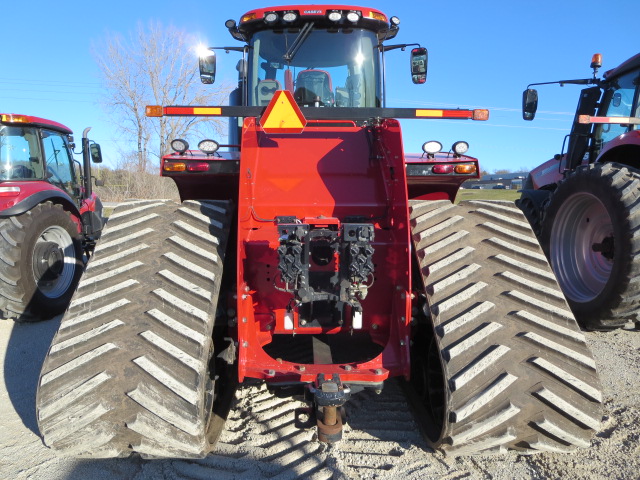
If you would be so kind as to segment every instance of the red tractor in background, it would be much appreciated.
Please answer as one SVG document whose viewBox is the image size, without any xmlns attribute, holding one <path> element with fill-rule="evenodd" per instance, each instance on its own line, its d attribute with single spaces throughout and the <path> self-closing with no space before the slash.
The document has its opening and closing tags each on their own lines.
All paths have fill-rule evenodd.
<svg viewBox="0 0 640 480">
<path fill-rule="evenodd" d="M 566 140 L 567 149 L 533 170 L 525 181 L 520 199 L 516 202 L 528 218 L 536 233 L 572 309 L 578 321 L 587 329 L 606 330 L 623 326 L 629 321 L 637 322 L 640 311 L 640 205 L 637 200 L 640 192 L 640 106 L 638 98 L 640 91 L 640 53 L 603 75 L 603 79 L 595 78 L 603 60 L 597 54 L 592 58 L 593 78 L 551 82 L 531 85 L 558 84 L 581 84 L 590 86 L 582 90 L 571 131 Z M 523 118 L 533 121 L 538 101 L 537 91 L 529 88 L 523 93 Z"/>
<path fill-rule="evenodd" d="M 265 383 L 277 395 L 302 395 L 314 407 L 293 413 L 300 428 L 317 427 L 318 440 L 332 443 L 341 440 L 346 401 L 362 390 L 380 391 L 388 379 L 402 378 L 430 444 L 455 455 L 506 451 L 567 451 L 585 445 L 599 427 L 602 397 L 595 363 L 523 212 L 509 202 L 453 202 L 461 182 L 479 176 L 478 160 L 467 155 L 468 143 L 456 142 L 447 153 L 437 141 L 424 142 L 423 154 L 404 154 L 399 118 L 487 120 L 487 110 L 385 108 L 384 56 L 411 47 L 410 76 L 416 85 L 427 81 L 427 50 L 415 44 L 387 44 L 399 32 L 399 20 L 372 8 L 329 5 L 258 8 L 225 25 L 242 46 L 220 48 L 241 54 L 238 85 L 227 106 L 149 106 L 146 114 L 230 117 L 229 145 L 204 138 L 194 150 L 182 138 L 172 141 L 173 153 L 162 157 L 161 173 L 175 180 L 183 202 L 134 201 L 115 208 L 44 361 L 37 394 L 37 420 L 46 445 L 71 456 L 120 457 L 136 453 L 146 457 L 203 457 L 214 448 L 239 384 Z M 215 47 L 201 56 L 200 72 L 203 83 L 213 83 L 216 71 Z"/>
<path fill-rule="evenodd" d="M 83 168 L 78 169 L 72 153 L 74 147 L 72 131 L 62 124 L 34 116 L 11 114 L 0 114 L 0 316 L 21 321 L 32 321 L 49 318 L 65 311 L 84 268 L 83 255 L 91 252 L 102 229 L 102 203 L 92 191 L 91 178 L 91 160 L 97 163 L 102 162 L 99 145 L 90 142 L 87 136 L 89 128 L 85 129 L 82 140 Z"/>
</svg>

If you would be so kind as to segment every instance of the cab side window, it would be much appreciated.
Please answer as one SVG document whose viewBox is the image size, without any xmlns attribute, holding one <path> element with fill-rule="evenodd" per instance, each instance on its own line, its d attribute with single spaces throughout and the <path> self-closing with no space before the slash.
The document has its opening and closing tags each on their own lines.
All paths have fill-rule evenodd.
<svg viewBox="0 0 640 480">
<path fill-rule="evenodd" d="M 605 95 L 605 104 L 608 99 L 608 104 L 605 111 L 602 116 L 615 117 L 627 117 L 634 116 L 632 109 L 635 96 L 635 92 L 638 85 L 638 81 L 639 73 L 635 71 L 622 76 L 613 83 Z M 605 124 L 601 126 L 600 138 L 603 144 L 628 131 L 629 127 L 625 125 L 613 124 Z"/>
<path fill-rule="evenodd" d="M 66 139 L 63 135 L 50 131 L 43 131 L 43 145 L 46 162 L 47 177 L 50 182 L 72 194 L 75 183 L 75 173 L 73 161 L 68 146 Z"/>
</svg>

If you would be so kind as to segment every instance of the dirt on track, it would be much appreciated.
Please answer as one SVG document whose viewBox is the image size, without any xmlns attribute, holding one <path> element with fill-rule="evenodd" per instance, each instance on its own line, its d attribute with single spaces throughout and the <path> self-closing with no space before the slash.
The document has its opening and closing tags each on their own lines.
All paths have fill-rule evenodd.
<svg viewBox="0 0 640 480">
<path fill-rule="evenodd" d="M 0 389 L 0 478 L 5 479 L 210 479 L 288 479 L 301 478 L 324 479 L 529 479 L 640 479 L 640 330 L 625 329 L 606 333 L 585 333 L 598 365 L 604 390 L 605 408 L 602 426 L 589 448 L 570 454 L 543 454 L 528 456 L 512 453 L 502 456 L 468 457 L 448 457 L 427 448 L 409 411 L 401 389 L 396 382 L 388 382 L 380 396 L 370 392 L 357 393 L 347 405 L 348 422 L 342 442 L 332 447 L 316 442 L 314 430 L 300 430 L 294 427 L 293 409 L 303 405 L 295 400 L 274 397 L 262 386 L 245 387 L 239 391 L 225 431 L 215 451 L 203 460 L 143 460 L 139 458 L 88 460 L 59 457 L 41 443 L 35 417 L 35 393 L 41 364 L 61 319 L 31 324 L 15 324 L 9 321 L 0 322 L 0 360 L 3 365 Z"/>
</svg>

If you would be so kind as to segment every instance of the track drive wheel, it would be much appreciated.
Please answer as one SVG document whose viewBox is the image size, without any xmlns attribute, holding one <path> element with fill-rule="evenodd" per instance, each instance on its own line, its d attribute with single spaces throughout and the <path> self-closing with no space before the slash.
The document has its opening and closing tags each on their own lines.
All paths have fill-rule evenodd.
<svg viewBox="0 0 640 480">
<path fill-rule="evenodd" d="M 425 289 L 425 315 L 417 325 L 412 347 L 412 399 L 420 404 L 420 421 L 432 446 L 454 455 L 495 453 L 511 449 L 531 453 L 538 451 L 569 451 L 577 447 L 587 447 L 600 424 L 602 395 L 595 363 L 533 232 L 520 210 L 511 202 L 472 201 L 454 205 L 447 201 L 410 201 L 413 240 Z"/>
<path fill-rule="evenodd" d="M 209 426 L 223 427 L 211 412 L 225 395 L 217 389 L 224 372 L 218 371 L 214 357 L 219 353 L 219 339 L 225 335 L 214 325 L 230 217 L 228 202 L 187 201 L 180 205 L 166 201 L 142 201 L 120 204 L 112 214 L 45 359 L 39 382 L 36 401 L 38 424 L 46 445 L 66 455 L 93 457 L 124 457 L 136 452 L 145 457 L 203 457 L 209 452 L 213 436 Z"/>
<path fill-rule="evenodd" d="M 77 225 L 63 208 L 50 202 L 44 202 L 21 215 L 0 219 L 0 311 L 5 318 L 13 318 L 18 321 L 35 321 L 47 319 L 64 312 L 78 283 L 84 267 L 82 258 L 81 237 Z"/>
<path fill-rule="evenodd" d="M 561 182 L 552 196 L 544 215 L 540 240 L 561 287 L 578 321 L 588 329 L 605 330 L 622 326 L 629 320 L 635 320 L 640 309 L 640 203 L 638 197 L 640 190 L 640 172 L 620 164 L 594 164 L 580 167 Z"/>
</svg>

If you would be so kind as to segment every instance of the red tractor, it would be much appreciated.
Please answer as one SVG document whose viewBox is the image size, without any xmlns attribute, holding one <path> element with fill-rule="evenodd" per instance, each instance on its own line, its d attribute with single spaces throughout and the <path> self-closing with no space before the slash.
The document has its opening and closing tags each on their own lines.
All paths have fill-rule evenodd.
<svg viewBox="0 0 640 480">
<path fill-rule="evenodd" d="M 194 150 L 182 139 L 172 141 L 174 153 L 162 157 L 161 174 L 175 180 L 183 202 L 135 201 L 117 207 L 111 217 L 44 362 L 37 395 L 37 417 L 45 444 L 63 453 L 87 456 L 201 457 L 210 452 L 222 430 L 237 385 L 263 382 L 278 395 L 303 395 L 313 407 L 291 413 L 300 428 L 317 427 L 319 441 L 336 442 L 342 437 L 346 401 L 362 390 L 380 391 L 388 379 L 402 379 L 430 444 L 453 454 L 498 452 L 513 449 L 525 452 L 570 450 L 585 445 L 599 427 L 602 397 L 594 360 L 527 221 L 514 203 L 477 201 L 453 205 L 460 183 L 479 176 L 478 160 L 466 155 L 468 143 L 456 142 L 447 153 L 437 141 L 425 142 L 422 154 L 404 154 L 399 118 L 487 120 L 487 110 L 384 108 L 384 56 L 411 47 L 410 74 L 414 84 L 427 81 L 427 50 L 419 45 L 387 44 L 398 32 L 399 20 L 372 8 L 317 5 L 262 8 L 225 23 L 230 34 L 243 45 L 221 49 L 240 53 L 239 82 L 227 106 L 159 106 L 147 108 L 148 115 L 230 117 L 229 145 L 204 138 Z M 215 81 L 215 49 L 207 49 L 199 64 L 203 83 Z"/>
<path fill-rule="evenodd" d="M 77 168 L 72 153 L 74 147 L 72 131 L 60 123 L 29 115 L 0 114 L 0 317 L 13 318 L 19 321 L 31 321 L 49 318 L 65 311 L 84 268 L 83 255 L 91 252 L 102 229 L 102 203 L 92 191 L 90 161 L 102 162 L 99 145 L 89 141 L 87 135 L 89 128 L 85 129 L 82 140 L 83 168 Z"/>
<path fill-rule="evenodd" d="M 640 205 L 636 202 L 640 189 L 640 105 L 638 99 L 640 91 L 640 53 L 615 68 L 606 72 L 601 80 L 595 77 L 602 61 L 597 53 L 592 60 L 593 78 L 545 83 L 590 85 L 581 92 L 572 128 L 562 152 L 533 170 L 524 183 L 521 197 L 517 202 L 528 218 L 536 233 L 578 322 L 588 329 L 607 330 L 622 326 L 631 321 L 637 321 L 640 310 L 640 245 L 638 239 Z M 533 120 L 538 102 L 537 91 L 529 88 L 523 93 L 523 115 L 525 120 Z"/>
</svg>

